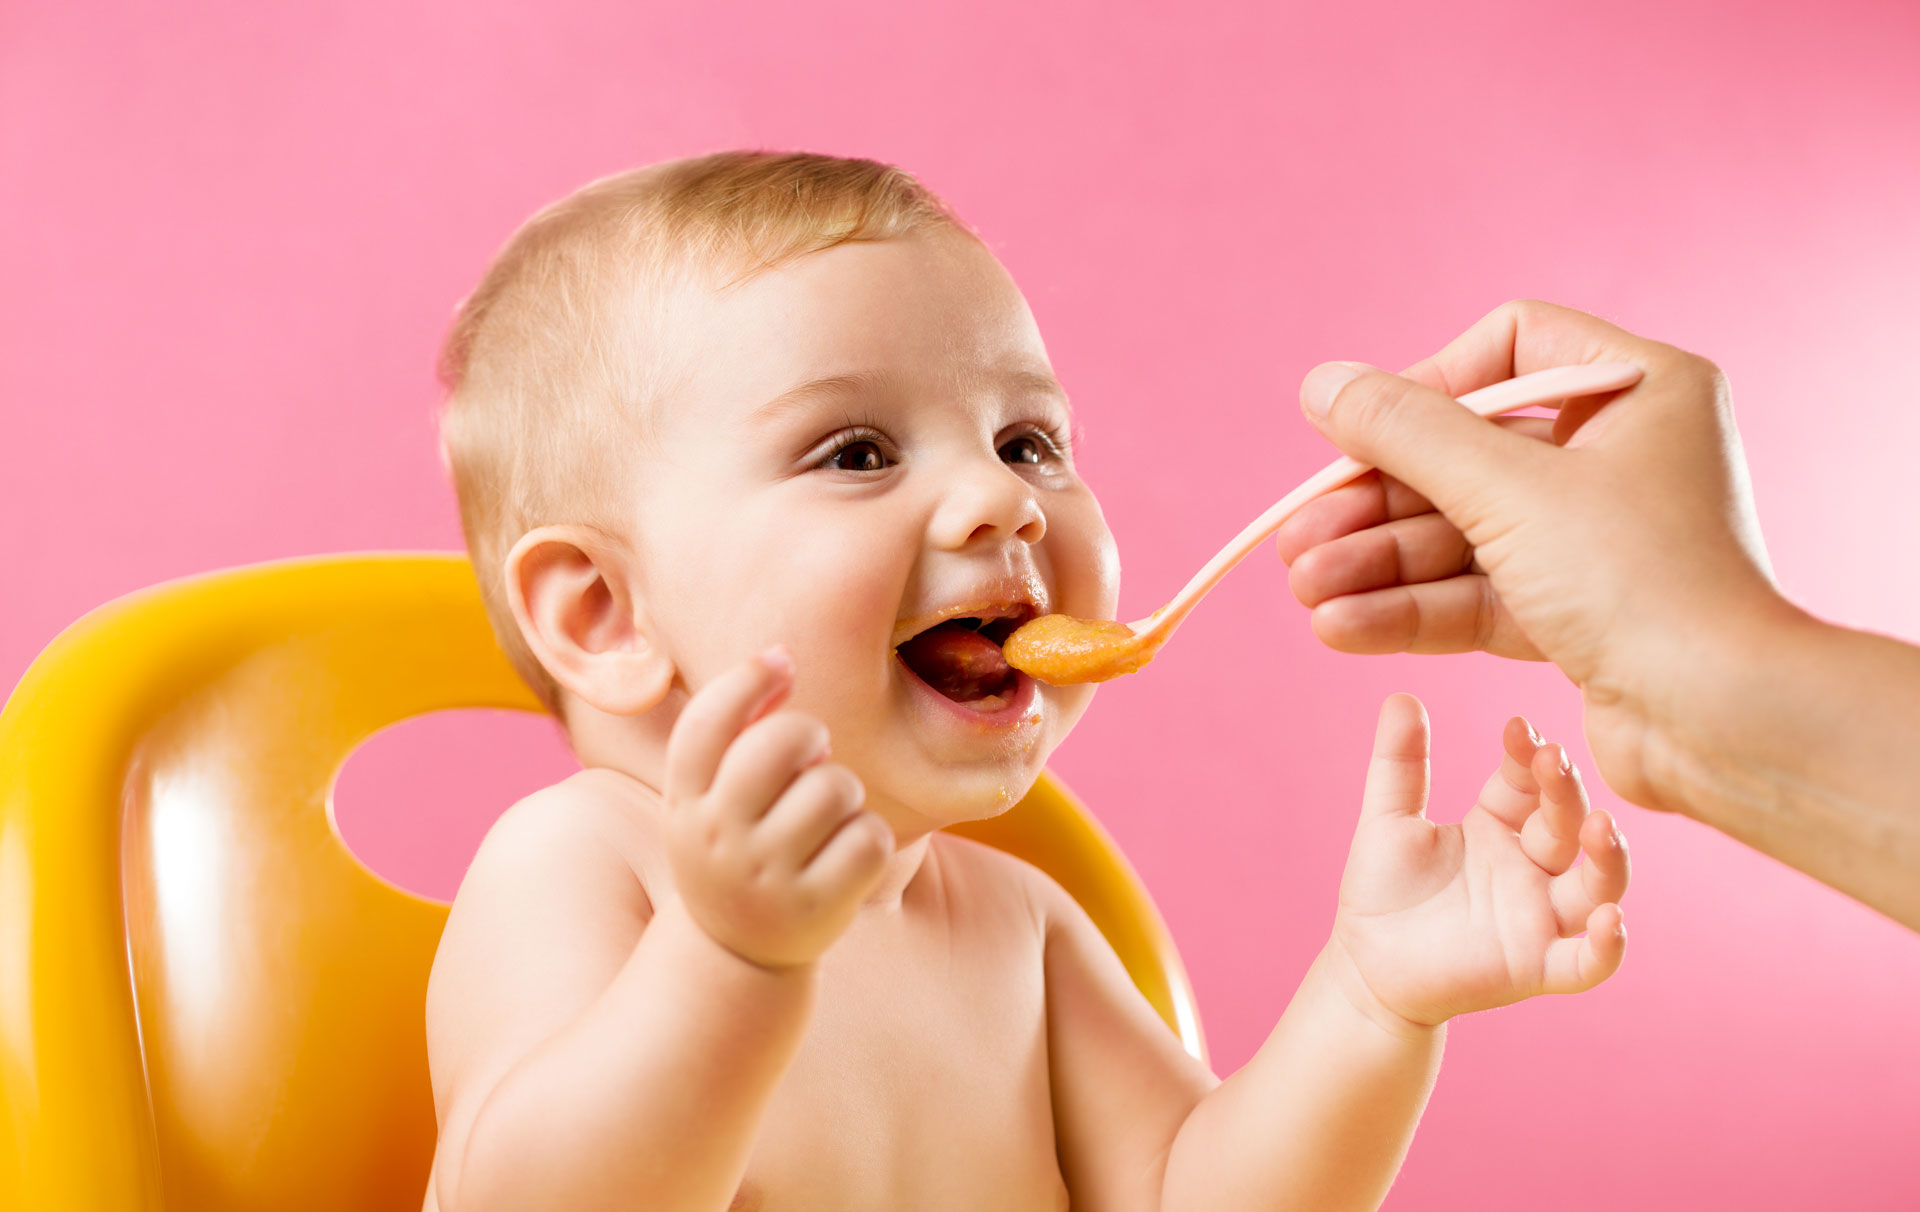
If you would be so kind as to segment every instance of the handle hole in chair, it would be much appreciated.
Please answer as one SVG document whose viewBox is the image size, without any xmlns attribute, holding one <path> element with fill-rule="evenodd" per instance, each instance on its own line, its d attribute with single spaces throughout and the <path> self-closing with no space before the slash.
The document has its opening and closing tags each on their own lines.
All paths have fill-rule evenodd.
<svg viewBox="0 0 1920 1212">
<path fill-rule="evenodd" d="M 566 778 L 581 768 L 551 717 L 517 710 L 461 709 L 419 715 L 374 733 L 349 755 L 336 777 L 329 804 L 335 832 L 357 860 L 380 878 L 414 895 L 450 903 L 485 833 L 508 807 L 533 791 Z"/>
</svg>

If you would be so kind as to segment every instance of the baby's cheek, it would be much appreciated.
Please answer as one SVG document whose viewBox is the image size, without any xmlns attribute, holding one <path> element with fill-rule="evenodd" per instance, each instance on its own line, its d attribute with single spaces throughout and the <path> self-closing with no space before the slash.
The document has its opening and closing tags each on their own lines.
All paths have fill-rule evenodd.
<svg viewBox="0 0 1920 1212">
<path fill-rule="evenodd" d="M 1049 510 L 1049 527 L 1045 543 L 1047 557 L 1052 565 L 1056 594 L 1055 611 L 1086 618 L 1113 618 L 1118 604 L 1120 569 L 1117 546 L 1092 495 L 1084 491 L 1063 499 Z"/>
<path fill-rule="evenodd" d="M 810 597 L 809 624 L 824 645 L 853 659 L 857 657 L 869 661 L 877 654 L 885 655 L 891 651 L 889 642 L 901 608 L 902 577 L 888 574 L 869 564 L 843 560 L 823 564 L 810 574 L 817 584 Z"/>
<path fill-rule="evenodd" d="M 786 566 L 780 576 L 795 587 L 779 613 L 778 625 L 788 632 L 797 657 L 811 656 L 818 685 L 844 695 L 869 697 L 882 685 L 891 660 L 890 639 L 901 605 L 905 572 L 884 559 L 836 544 L 822 544 Z"/>
</svg>

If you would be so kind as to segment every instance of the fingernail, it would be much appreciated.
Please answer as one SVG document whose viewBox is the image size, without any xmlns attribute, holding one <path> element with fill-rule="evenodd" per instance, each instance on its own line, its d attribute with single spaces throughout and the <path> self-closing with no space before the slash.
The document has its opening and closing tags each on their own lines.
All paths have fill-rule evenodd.
<svg viewBox="0 0 1920 1212">
<path fill-rule="evenodd" d="M 783 644 L 776 644 L 763 651 L 760 655 L 760 660 L 769 668 L 780 675 L 791 676 L 795 669 L 795 660 Z"/>
<path fill-rule="evenodd" d="M 1529 721 L 1526 726 L 1530 740 L 1534 747 L 1538 748 L 1544 744 L 1543 738 L 1532 725 Z"/>
<path fill-rule="evenodd" d="M 1322 364 L 1311 371 L 1302 383 L 1301 398 L 1306 411 L 1315 419 L 1325 419 L 1333 400 L 1342 387 L 1373 368 L 1363 363 L 1338 361 Z"/>
<path fill-rule="evenodd" d="M 1569 776 L 1572 772 L 1572 765 L 1569 754 L 1562 748 L 1559 753 L 1558 760 L 1558 767 L 1561 774 Z"/>
</svg>

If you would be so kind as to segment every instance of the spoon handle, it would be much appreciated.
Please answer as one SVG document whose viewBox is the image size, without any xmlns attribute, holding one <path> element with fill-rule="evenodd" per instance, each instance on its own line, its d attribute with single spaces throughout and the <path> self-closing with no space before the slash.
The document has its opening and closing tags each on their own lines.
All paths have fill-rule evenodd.
<svg viewBox="0 0 1920 1212">
<path fill-rule="evenodd" d="M 1297 510 L 1315 498 L 1364 474 L 1370 466 L 1342 456 L 1293 489 L 1247 526 L 1218 552 L 1161 611 L 1129 625 L 1142 638 L 1170 633 L 1229 570 L 1268 539 Z M 1484 418 L 1554 401 L 1626 389 L 1644 377 L 1641 368 L 1621 362 L 1555 367 L 1520 376 L 1462 395 L 1458 402 Z"/>
</svg>

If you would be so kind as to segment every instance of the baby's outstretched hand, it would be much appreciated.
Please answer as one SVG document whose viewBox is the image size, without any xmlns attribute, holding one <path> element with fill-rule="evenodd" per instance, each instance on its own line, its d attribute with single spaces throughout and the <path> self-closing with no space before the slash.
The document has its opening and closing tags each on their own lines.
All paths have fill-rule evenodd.
<svg viewBox="0 0 1920 1212">
<path fill-rule="evenodd" d="M 1427 820 L 1429 728 L 1423 707 L 1410 695 L 1393 695 L 1382 708 L 1358 826 L 1342 883 L 1332 942 L 1351 962 L 1345 983 L 1357 1006 L 1387 1027 L 1435 1025 L 1455 1015 L 1505 1005 L 1536 994 L 1583 992 L 1610 976 L 1622 962 L 1626 939 L 1620 906 L 1630 876 L 1625 842 L 1607 811 L 1589 811 L 1586 793 L 1562 746 L 1542 742 L 1523 718 L 1509 720 L 1503 739 L 1506 756 L 1461 824 L 1437 825 Z M 1584 849 L 1588 862 L 1573 866 Z"/>
<path fill-rule="evenodd" d="M 862 810 L 864 787 L 850 770 L 829 760 L 828 733 L 821 721 L 797 711 L 776 711 L 793 686 L 792 659 L 777 649 L 729 670 L 693 695 L 672 729 L 666 761 L 667 846 L 680 896 L 690 916 L 717 943 L 752 963 L 776 969 L 815 960 L 840 936 L 881 874 L 894 846 L 890 828 L 877 815 Z"/>
</svg>

